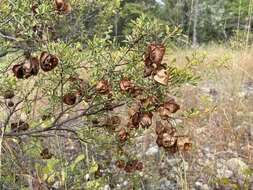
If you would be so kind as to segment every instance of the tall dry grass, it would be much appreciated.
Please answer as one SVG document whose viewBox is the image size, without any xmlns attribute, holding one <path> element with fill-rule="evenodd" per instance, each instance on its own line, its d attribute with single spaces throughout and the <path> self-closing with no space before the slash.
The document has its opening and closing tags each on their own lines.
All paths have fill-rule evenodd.
<svg viewBox="0 0 253 190">
<path fill-rule="evenodd" d="M 236 50 L 222 46 L 213 45 L 199 48 L 194 50 L 193 49 L 169 51 L 167 61 L 169 63 L 176 59 L 175 64 L 184 67 L 187 63 L 186 55 L 192 59 L 194 54 L 197 58 L 195 59 L 196 63 L 193 67 L 194 72 L 202 77 L 197 87 L 189 86 L 185 86 L 182 95 L 182 115 L 186 118 L 182 120 L 185 128 L 191 135 L 195 145 L 193 154 L 188 158 L 189 168 L 188 175 L 189 187 L 193 187 L 197 180 L 206 183 L 210 183 L 216 179 L 221 178 L 223 173 L 219 167 L 231 158 L 237 158 L 243 160 L 253 170 L 253 162 L 252 158 L 253 152 L 253 62 L 253 49 L 243 50 Z M 253 188 L 251 185 L 246 187 Z M 224 170 L 224 177 L 226 175 Z"/>
</svg>

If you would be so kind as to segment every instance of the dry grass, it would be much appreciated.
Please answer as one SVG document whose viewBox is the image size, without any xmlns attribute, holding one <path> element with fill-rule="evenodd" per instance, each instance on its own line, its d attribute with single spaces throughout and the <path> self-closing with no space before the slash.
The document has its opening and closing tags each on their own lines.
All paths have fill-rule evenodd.
<svg viewBox="0 0 253 190">
<path fill-rule="evenodd" d="M 241 158 L 253 170 L 253 162 L 252 158 L 253 152 L 253 98 L 253 50 L 243 51 L 234 50 L 218 46 L 214 46 L 191 50 L 180 50 L 170 56 L 169 60 L 177 59 L 176 65 L 186 65 L 186 56 L 190 57 L 195 51 L 199 55 L 205 55 L 204 61 L 194 67 L 195 72 L 201 76 L 201 80 L 197 87 L 185 86 L 183 90 L 182 104 L 184 113 L 189 113 L 189 110 L 194 110 L 183 122 L 189 132 L 194 140 L 195 144 L 194 152 L 187 160 L 190 165 L 188 173 L 189 179 L 189 187 L 193 187 L 197 181 L 207 184 L 220 177 L 227 175 L 219 171 L 219 164 L 226 163 L 226 161 L 232 158 Z"/>
</svg>

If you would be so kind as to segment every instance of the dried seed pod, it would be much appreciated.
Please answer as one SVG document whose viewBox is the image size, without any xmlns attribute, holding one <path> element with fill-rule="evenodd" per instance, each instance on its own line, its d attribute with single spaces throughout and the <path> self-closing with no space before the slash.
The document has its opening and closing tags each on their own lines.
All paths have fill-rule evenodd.
<svg viewBox="0 0 253 190">
<path fill-rule="evenodd" d="M 125 161 L 123 160 L 117 160 L 115 163 L 116 166 L 120 169 L 124 169 L 126 165 Z"/>
<path fill-rule="evenodd" d="M 159 147 L 162 147 L 163 145 L 163 139 L 158 136 L 156 142 Z"/>
<path fill-rule="evenodd" d="M 169 77 L 165 69 L 162 69 L 158 71 L 154 77 L 154 80 L 159 83 L 166 86 L 167 85 L 169 81 Z"/>
<path fill-rule="evenodd" d="M 4 99 L 12 99 L 15 95 L 13 90 L 8 90 L 4 92 L 3 95 Z"/>
<path fill-rule="evenodd" d="M 24 77 L 23 66 L 21 64 L 17 64 L 13 66 L 12 70 L 16 78 L 20 79 L 24 79 Z"/>
<path fill-rule="evenodd" d="M 166 48 L 165 47 L 163 44 L 159 44 L 152 43 L 148 44 L 148 48 L 147 46 L 148 51 L 146 55 L 146 57 L 148 57 L 152 63 L 154 63 L 158 65 L 161 64 L 163 58 L 165 53 Z"/>
<path fill-rule="evenodd" d="M 151 76 L 154 71 L 154 69 L 152 65 L 145 65 L 144 68 L 144 76 L 145 78 Z"/>
<path fill-rule="evenodd" d="M 123 143 L 124 142 L 127 140 L 128 136 L 128 134 L 125 128 L 121 128 L 118 134 L 119 141 Z"/>
<path fill-rule="evenodd" d="M 132 125 L 137 126 L 139 126 L 141 119 L 141 113 L 139 112 L 137 112 L 131 117 Z"/>
<path fill-rule="evenodd" d="M 38 74 L 39 70 L 39 62 L 38 58 L 34 57 L 32 57 L 30 58 L 31 68 L 31 74 L 35 76 L 36 75 Z"/>
<path fill-rule="evenodd" d="M 162 144 L 164 148 L 167 148 L 173 146 L 176 142 L 177 138 L 176 137 L 169 135 L 171 134 L 165 133 L 162 135 Z"/>
<path fill-rule="evenodd" d="M 149 56 L 150 53 L 148 52 L 150 51 L 146 52 L 144 59 L 144 62 L 145 66 L 149 67 L 150 66 L 152 65 L 152 62 Z"/>
<path fill-rule="evenodd" d="M 33 4 L 31 8 L 32 12 L 34 15 L 38 14 L 37 10 L 39 6 L 38 4 Z"/>
<path fill-rule="evenodd" d="M 29 124 L 25 122 L 21 121 L 19 122 L 18 131 L 25 131 L 29 129 Z"/>
<path fill-rule="evenodd" d="M 135 170 L 142 171 L 143 169 L 143 163 L 139 161 L 138 161 L 135 167 L 137 169 Z"/>
<path fill-rule="evenodd" d="M 126 79 L 122 79 L 119 83 L 120 90 L 124 92 L 128 91 L 128 92 L 135 87 L 134 86 L 134 85 L 130 80 Z"/>
<path fill-rule="evenodd" d="M 192 146 L 192 143 L 189 137 L 185 136 L 181 136 L 177 138 L 177 146 L 180 151 L 187 151 L 191 150 Z"/>
<path fill-rule="evenodd" d="M 48 148 L 44 148 L 41 152 L 40 154 L 43 160 L 44 159 L 51 159 L 53 155 L 54 154 L 50 153 Z"/>
<path fill-rule="evenodd" d="M 11 130 L 16 131 L 14 132 L 19 132 L 28 130 L 29 128 L 29 124 L 21 120 L 19 122 L 15 123 L 11 123 Z"/>
<path fill-rule="evenodd" d="M 134 171 L 134 167 L 128 164 L 127 164 L 124 169 L 127 173 L 130 173 Z"/>
<path fill-rule="evenodd" d="M 8 101 L 7 106 L 11 108 L 12 107 L 15 105 L 13 101 Z"/>
<path fill-rule="evenodd" d="M 134 172 L 136 168 L 136 163 L 138 162 L 136 160 L 132 160 L 127 162 L 125 167 L 124 170 L 128 173 Z"/>
<path fill-rule="evenodd" d="M 73 93 L 69 93 L 63 96 L 63 102 L 68 105 L 74 105 L 76 102 L 77 98 L 75 94 Z"/>
<path fill-rule="evenodd" d="M 165 108 L 163 107 L 159 107 L 158 110 L 159 114 L 161 118 L 162 119 L 166 120 L 166 119 L 170 118 L 171 112 Z"/>
<path fill-rule="evenodd" d="M 178 148 L 176 142 L 173 146 L 165 148 L 166 151 L 172 154 L 176 153 L 178 150 Z"/>
<path fill-rule="evenodd" d="M 177 132 L 176 128 L 175 128 L 169 123 L 166 124 L 168 125 L 165 125 L 164 133 L 167 133 L 172 136 L 175 136 Z"/>
<path fill-rule="evenodd" d="M 131 107 L 128 108 L 128 114 L 130 117 L 134 117 L 132 116 L 135 115 L 135 113 L 139 112 L 140 108 L 141 107 L 139 103 L 136 102 L 132 104 Z"/>
<path fill-rule="evenodd" d="M 170 111 L 168 112 L 174 113 L 178 111 L 180 109 L 180 105 L 177 104 L 174 100 L 170 100 L 170 101 L 164 103 L 163 106 L 168 110 Z"/>
<path fill-rule="evenodd" d="M 143 128 L 147 128 L 151 126 L 152 124 L 152 119 L 153 115 L 152 112 L 145 112 L 147 113 L 142 113 L 141 116 L 140 123 Z"/>
<path fill-rule="evenodd" d="M 159 112 L 159 114 L 161 118 L 166 120 L 167 119 L 169 118 L 171 114 L 177 112 L 180 108 L 180 107 L 177 103 L 176 104 L 174 100 L 169 100 L 171 101 L 166 102 L 160 106 L 158 110 Z"/>
<path fill-rule="evenodd" d="M 167 68 L 166 63 L 162 63 L 164 64 L 156 65 L 155 69 L 154 74 L 157 74 L 160 70 L 165 69 L 163 70 L 167 70 Z"/>
<path fill-rule="evenodd" d="M 25 61 L 22 66 L 24 76 L 22 76 L 26 79 L 30 77 L 31 76 L 31 72 L 32 68 L 29 60 L 25 60 Z"/>
<path fill-rule="evenodd" d="M 165 126 L 163 125 L 161 121 L 157 121 L 156 123 L 156 127 L 155 131 L 156 129 L 156 134 L 158 135 L 162 135 L 160 134 L 164 133 L 165 129 Z"/>
<path fill-rule="evenodd" d="M 44 52 L 41 53 L 40 60 L 40 65 L 41 69 L 45 72 L 48 72 L 52 70 L 58 65 L 59 61 L 58 57 L 56 57 L 56 56 L 44 51 Z"/>
<path fill-rule="evenodd" d="M 71 5 L 64 0 L 55 0 L 56 7 L 57 11 L 61 14 L 66 14 L 70 13 L 72 8 L 71 9 Z"/>
<path fill-rule="evenodd" d="M 55 2 L 57 10 L 59 10 L 63 8 L 65 3 L 65 0 L 55 0 Z"/>
<path fill-rule="evenodd" d="M 97 80 L 96 87 L 96 91 L 101 94 L 108 94 L 110 90 L 109 83 L 108 85 L 108 81 L 104 80 L 99 80 L 98 82 Z"/>
<path fill-rule="evenodd" d="M 18 127 L 18 123 L 11 123 L 11 130 L 13 130 L 14 131 L 15 129 L 15 132 Z"/>
<path fill-rule="evenodd" d="M 142 95 L 143 91 L 143 89 L 139 87 L 134 86 L 133 88 L 129 90 L 129 92 L 133 97 L 137 97 L 141 95 Z"/>
<path fill-rule="evenodd" d="M 42 118 L 42 122 L 43 121 L 50 119 L 52 117 L 51 114 L 52 113 L 49 113 L 42 115 L 41 120 Z"/>
<path fill-rule="evenodd" d="M 23 78 L 27 79 L 28 78 L 33 75 L 37 75 L 39 71 L 39 60 L 35 57 L 31 57 L 27 59 L 26 59 L 22 65 L 23 73 Z"/>
<path fill-rule="evenodd" d="M 156 124 L 156 133 L 159 137 L 160 136 L 164 133 L 166 133 L 172 136 L 175 136 L 176 134 L 176 129 L 169 123 L 165 124 L 167 125 L 162 124 L 162 123 L 161 121 L 157 121 Z"/>
</svg>

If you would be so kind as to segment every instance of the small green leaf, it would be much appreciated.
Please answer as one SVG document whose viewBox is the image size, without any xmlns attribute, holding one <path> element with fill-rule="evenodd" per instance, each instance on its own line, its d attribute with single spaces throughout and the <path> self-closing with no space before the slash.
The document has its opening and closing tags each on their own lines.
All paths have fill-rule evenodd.
<svg viewBox="0 0 253 190">
<path fill-rule="evenodd" d="M 224 177 L 219 180 L 220 182 L 220 184 L 224 185 L 228 185 L 230 182 L 228 178 Z"/>
<path fill-rule="evenodd" d="M 81 155 L 77 156 L 73 163 L 72 163 L 70 167 L 71 169 L 71 171 L 73 171 L 77 164 L 81 161 L 85 159 L 85 155 L 83 154 L 79 154 Z"/>
<path fill-rule="evenodd" d="M 61 181 L 64 182 L 66 181 L 67 177 L 67 171 L 66 173 L 65 169 L 64 167 L 61 171 Z"/>
<path fill-rule="evenodd" d="M 48 175 L 53 172 L 56 165 L 59 161 L 58 159 L 52 159 L 54 158 L 47 160 L 47 164 L 43 169 L 43 173 L 47 175 Z"/>
<path fill-rule="evenodd" d="M 87 184 L 87 190 L 97 190 L 101 189 L 101 187 L 103 184 L 103 180 L 101 177 L 100 179 L 89 181 Z"/>
<path fill-rule="evenodd" d="M 95 173 L 98 169 L 98 164 L 95 162 L 93 162 L 89 170 L 89 173 Z"/>
</svg>

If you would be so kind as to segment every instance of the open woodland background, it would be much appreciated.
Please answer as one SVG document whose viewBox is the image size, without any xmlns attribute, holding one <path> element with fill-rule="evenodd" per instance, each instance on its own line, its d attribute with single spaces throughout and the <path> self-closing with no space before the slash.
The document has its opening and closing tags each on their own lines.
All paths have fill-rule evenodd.
<svg viewBox="0 0 253 190">
<path fill-rule="evenodd" d="M 253 190 L 253 65 L 252 32 L 253 0 L 83 0 L 0 0 L 0 183 L 0 190 L 68 190 L 108 190 L 112 189 L 125 190 L 135 189 L 148 190 Z M 159 146 L 159 121 L 168 128 L 164 131 L 175 130 L 168 140 Z M 153 55 L 148 44 L 156 44 L 158 51 Z M 173 111 L 167 110 L 165 103 L 175 106 Z M 149 62 L 156 66 L 148 74 Z M 162 58 L 161 62 L 153 60 L 158 57 Z M 165 145 L 173 141 L 173 146 Z M 47 63 L 55 64 L 48 67 Z"/>
</svg>

